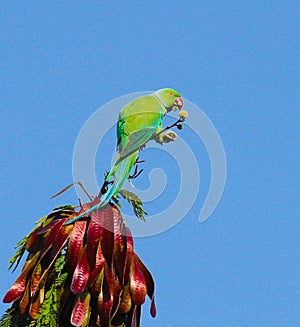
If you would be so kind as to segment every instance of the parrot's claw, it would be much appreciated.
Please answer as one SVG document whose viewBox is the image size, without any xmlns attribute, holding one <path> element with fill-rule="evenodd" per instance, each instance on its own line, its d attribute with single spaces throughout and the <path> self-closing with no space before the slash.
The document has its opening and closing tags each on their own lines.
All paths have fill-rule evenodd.
<svg viewBox="0 0 300 327">
<path fill-rule="evenodd" d="M 143 163 L 147 161 L 145 160 L 141 160 L 140 161 L 139 156 L 136 160 L 135 164 Z"/>
<path fill-rule="evenodd" d="M 142 173 L 144 169 L 142 169 L 138 171 L 138 166 L 136 165 L 134 173 L 131 175 L 129 175 L 128 179 L 131 180 L 136 178 Z"/>
<path fill-rule="evenodd" d="M 139 150 L 143 150 L 146 146 L 146 143 L 144 144 L 139 147 Z"/>
<path fill-rule="evenodd" d="M 98 195 L 99 198 L 100 196 L 100 199 L 102 195 L 106 193 L 108 189 L 108 185 L 109 185 L 113 183 L 113 181 L 105 181 L 102 186 Z"/>
<path fill-rule="evenodd" d="M 176 133 L 172 131 L 166 131 L 162 136 L 164 144 L 165 143 L 167 143 L 175 141 L 177 137 Z"/>
</svg>

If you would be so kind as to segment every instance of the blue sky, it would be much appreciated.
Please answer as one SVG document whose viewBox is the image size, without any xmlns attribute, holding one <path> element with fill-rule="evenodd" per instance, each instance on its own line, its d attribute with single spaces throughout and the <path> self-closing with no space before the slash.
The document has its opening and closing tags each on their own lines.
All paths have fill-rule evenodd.
<svg viewBox="0 0 300 327">
<path fill-rule="evenodd" d="M 16 243 L 33 225 L 39 217 L 51 211 L 56 205 L 77 202 L 74 190 L 53 201 L 50 196 L 72 181 L 72 153 L 77 136 L 83 124 L 95 110 L 110 100 L 127 93 L 151 90 L 169 86 L 179 90 L 184 96 L 204 110 L 217 129 L 223 142 L 227 158 L 227 182 L 222 199 L 211 218 L 201 225 L 198 221 L 197 212 L 205 197 L 210 179 L 207 154 L 198 144 L 203 186 L 198 202 L 188 215 L 172 229 L 159 235 L 136 239 L 136 250 L 155 277 L 158 317 L 151 319 L 146 304 L 143 310 L 142 326 L 297 326 L 300 320 L 299 311 L 299 203 L 297 195 L 299 191 L 299 82 L 299 4 L 295 1 L 168 1 L 40 2 L 2 2 L 0 11 L 1 27 L 0 95 L 1 99 L 1 178 L 2 236 L 0 240 L 1 256 L 0 271 L 1 275 L 0 292 L 2 297 L 17 276 L 7 272 L 7 264 Z M 104 147 L 113 148 L 116 140 L 110 139 Z M 1 312 L 8 306 L 0 304 Z M 153 207 L 161 205 L 161 199 Z"/>
</svg>

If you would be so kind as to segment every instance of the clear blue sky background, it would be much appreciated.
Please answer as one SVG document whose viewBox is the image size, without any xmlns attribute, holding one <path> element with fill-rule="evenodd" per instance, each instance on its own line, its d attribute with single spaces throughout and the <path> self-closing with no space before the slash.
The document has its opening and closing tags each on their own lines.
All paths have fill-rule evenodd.
<svg viewBox="0 0 300 327">
<path fill-rule="evenodd" d="M 136 240 L 136 250 L 155 277 L 158 317 L 151 319 L 146 305 L 143 311 L 142 326 L 297 326 L 300 320 L 299 265 L 299 139 L 299 23 L 300 7 L 298 1 L 144 1 L 30 2 L 2 2 L 0 10 L 1 40 L 0 81 L 1 111 L 1 239 L 0 286 L 1 299 L 16 277 L 6 270 L 8 261 L 18 240 L 31 229 L 35 220 L 59 204 L 76 203 L 76 193 L 71 191 L 56 200 L 49 200 L 50 196 L 72 181 L 72 153 L 75 141 L 82 124 L 101 105 L 114 98 L 128 93 L 172 86 L 204 110 L 217 128 L 224 144 L 228 163 L 227 183 L 222 200 L 211 218 L 201 225 L 193 211 L 173 229 L 159 235 Z M 204 176 L 204 185 L 208 186 L 209 176 Z M 8 307 L 0 304 L 1 313 Z"/>
</svg>

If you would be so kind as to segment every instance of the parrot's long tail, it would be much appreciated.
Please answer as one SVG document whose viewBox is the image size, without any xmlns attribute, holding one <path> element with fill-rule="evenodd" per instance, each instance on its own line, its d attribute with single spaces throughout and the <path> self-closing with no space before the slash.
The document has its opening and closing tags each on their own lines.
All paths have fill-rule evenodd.
<svg viewBox="0 0 300 327">
<path fill-rule="evenodd" d="M 118 159 L 108 176 L 113 176 L 114 180 L 112 184 L 110 184 L 107 191 L 101 199 L 100 203 L 97 204 L 73 219 L 65 223 L 64 225 L 69 225 L 82 218 L 92 212 L 106 205 L 112 197 L 117 195 L 120 191 L 124 183 L 129 176 L 138 156 L 138 150 L 131 154 L 120 161 Z"/>
<path fill-rule="evenodd" d="M 112 167 L 113 172 L 108 175 L 108 176 L 112 175 L 114 179 L 113 183 L 109 185 L 107 192 L 104 194 L 98 207 L 102 207 L 108 203 L 108 202 L 112 197 L 117 195 L 120 191 L 124 183 L 129 176 L 138 156 L 138 151 L 136 151 L 131 154 L 120 161 L 117 158 L 117 161 L 113 168 Z"/>
</svg>

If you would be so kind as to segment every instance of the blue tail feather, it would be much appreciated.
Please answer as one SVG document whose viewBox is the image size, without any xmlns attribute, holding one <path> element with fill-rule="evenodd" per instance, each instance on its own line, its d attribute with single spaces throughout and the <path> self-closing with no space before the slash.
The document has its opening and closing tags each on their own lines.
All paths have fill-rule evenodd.
<svg viewBox="0 0 300 327">
<path fill-rule="evenodd" d="M 138 153 L 138 151 L 120 161 L 115 168 L 115 171 L 113 175 L 115 180 L 108 188 L 107 192 L 102 196 L 100 203 L 95 205 L 81 214 L 69 221 L 63 225 L 68 225 L 73 223 L 82 218 L 88 214 L 100 208 L 105 206 L 110 200 L 113 196 L 118 194 L 121 188 L 125 181 L 129 176 L 131 170 L 135 163 Z"/>
<path fill-rule="evenodd" d="M 86 215 L 98 209 L 99 205 L 98 203 L 97 205 L 95 205 L 89 209 L 87 210 L 83 213 L 69 221 L 68 221 L 63 225 L 68 225 L 73 223 L 82 218 Z"/>
</svg>

